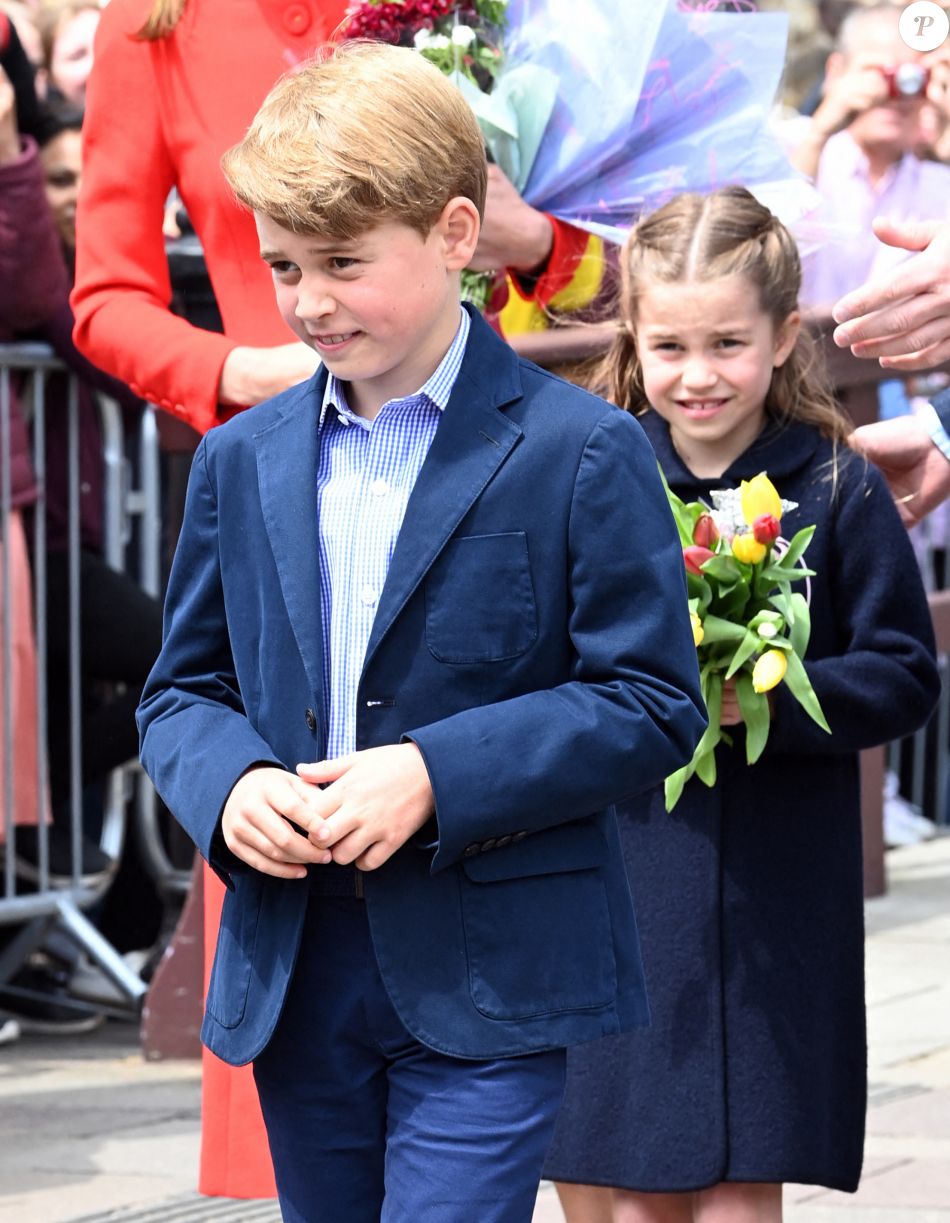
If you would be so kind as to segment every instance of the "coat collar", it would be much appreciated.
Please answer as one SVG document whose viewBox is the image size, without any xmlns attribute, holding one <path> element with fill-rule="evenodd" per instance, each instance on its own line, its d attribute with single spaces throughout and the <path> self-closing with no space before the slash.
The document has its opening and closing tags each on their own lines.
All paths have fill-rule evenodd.
<svg viewBox="0 0 950 1223">
<path fill-rule="evenodd" d="M 714 479 L 699 478 L 688 469 L 673 445 L 668 424 L 658 413 L 651 409 L 638 418 L 649 438 L 661 467 L 672 489 L 682 496 L 681 490 L 687 490 L 686 499 L 691 499 L 698 495 L 706 498 L 709 490 L 736 485 L 764 470 L 781 491 L 780 482 L 797 474 L 812 462 L 821 443 L 821 436 L 814 427 L 800 422 L 769 422 L 752 445 L 735 460 L 722 476 Z"/>
<path fill-rule="evenodd" d="M 365 666 L 456 528 L 520 438 L 523 430 L 500 410 L 523 395 L 518 357 L 473 310 L 472 324 L 463 362 L 447 406 L 408 503 L 380 601 L 366 653 Z M 283 596 L 309 679 L 316 694 L 322 687 L 323 633 L 320 614 L 317 485 L 319 434 L 317 424 L 327 379 L 326 370 L 319 371 L 306 385 L 282 401 L 276 419 L 255 435 L 261 506 Z"/>
</svg>

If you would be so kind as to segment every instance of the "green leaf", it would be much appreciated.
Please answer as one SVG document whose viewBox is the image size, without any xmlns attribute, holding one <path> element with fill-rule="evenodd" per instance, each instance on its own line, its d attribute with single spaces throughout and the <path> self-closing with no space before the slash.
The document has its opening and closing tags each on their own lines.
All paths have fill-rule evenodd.
<svg viewBox="0 0 950 1223">
<path fill-rule="evenodd" d="M 790 652 L 787 656 L 787 668 L 784 680 L 791 692 L 814 721 L 827 732 L 831 731 L 801 660 L 797 654 Z"/>
<path fill-rule="evenodd" d="M 716 766 L 715 751 L 712 750 L 705 753 L 697 759 L 694 758 L 695 771 L 696 775 L 706 786 L 711 787 L 716 783 Z"/>
<path fill-rule="evenodd" d="M 744 625 L 735 623 L 715 615 L 708 614 L 703 621 L 704 635 L 703 646 L 710 645 L 722 642 L 739 641 L 745 636 L 746 630 Z"/>
<path fill-rule="evenodd" d="M 739 645 L 726 672 L 725 678 L 729 679 L 757 652 L 762 649 L 765 644 L 758 634 L 747 630 L 744 634 L 743 640 Z"/>
<path fill-rule="evenodd" d="M 690 598 L 698 599 L 702 609 L 708 608 L 712 600 L 713 594 L 710 584 L 701 577 L 686 570 L 687 592 Z"/>
<path fill-rule="evenodd" d="M 667 777 L 664 784 L 665 808 L 667 812 L 672 811 L 681 796 L 686 783 L 693 774 L 695 770 L 692 762 Z"/>
<path fill-rule="evenodd" d="M 795 566 L 806 550 L 814 534 L 816 527 L 812 525 L 799 530 L 792 539 L 787 550 L 776 563 L 787 570 Z"/>
<path fill-rule="evenodd" d="M 722 552 L 709 559 L 701 566 L 703 574 L 714 579 L 724 585 L 732 585 L 745 579 L 740 563 L 729 553 Z"/>
<path fill-rule="evenodd" d="M 746 728 L 746 757 L 748 765 L 754 764 L 760 757 L 767 741 L 770 725 L 770 713 L 767 694 L 754 692 L 751 675 L 747 670 L 738 675 L 736 683 L 737 698 Z"/>
<path fill-rule="evenodd" d="M 692 531 L 695 520 L 691 515 L 687 505 L 671 490 L 664 474 L 658 463 L 658 472 L 675 522 L 682 547 L 689 547 L 692 543 Z"/>
<path fill-rule="evenodd" d="M 799 658 L 804 658 L 810 637 L 810 611 L 807 601 L 801 593 L 795 592 L 788 597 L 789 610 L 790 614 L 786 616 L 789 626 L 789 640 L 792 648 Z"/>
</svg>

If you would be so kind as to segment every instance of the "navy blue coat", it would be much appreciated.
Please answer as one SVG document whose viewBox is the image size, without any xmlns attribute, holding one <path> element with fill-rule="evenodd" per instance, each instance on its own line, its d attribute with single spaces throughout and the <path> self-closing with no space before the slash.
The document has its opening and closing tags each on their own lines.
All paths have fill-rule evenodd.
<svg viewBox="0 0 950 1223">
<path fill-rule="evenodd" d="M 866 1092 L 859 750 L 908 734 L 926 721 L 939 689 L 930 618 L 911 547 L 880 474 L 846 450 L 839 456 L 837 490 L 831 479 L 831 446 L 808 426 L 769 427 L 720 479 L 702 482 L 691 475 L 673 449 L 665 422 L 653 412 L 641 418 L 674 492 L 690 501 L 766 470 L 782 496 L 800 506 L 782 519 L 783 535 L 818 524 L 805 560 L 818 576 L 811 581 L 812 632 L 805 665 L 833 732 L 831 737 L 813 723 L 783 688 L 774 689 L 775 713 L 767 750 L 756 766 L 746 766 L 741 727 L 732 748 L 717 749 L 718 783 L 712 791 L 693 778 L 671 815 L 664 812 L 662 792 L 621 808 L 621 830 L 637 911 L 653 1023 L 651 1029 L 570 1051 L 567 1093 L 544 1175 L 557 1179 L 651 1191 L 688 1191 L 727 1181 L 815 1183 L 853 1191 L 861 1169 Z"/>
<path fill-rule="evenodd" d="M 381 975 L 406 1028 L 428 1046 L 459 1057 L 497 1057 L 562 1046 L 624 1030 L 647 1019 L 635 924 L 612 803 L 655 782 L 687 759 L 705 723 L 677 541 L 650 447 L 633 418 L 519 359 L 475 316 L 458 380 L 408 504 L 368 644 L 358 693 L 357 748 L 415 740 L 427 764 L 437 805 L 434 826 L 365 878 L 366 904 Z M 323 758 L 324 710 L 316 484 L 319 414 L 325 374 L 208 433 L 196 453 L 168 595 L 164 647 L 144 691 L 139 717 L 143 760 L 160 794 L 228 884 L 202 1037 L 226 1062 L 246 1063 L 265 1047 L 279 1015 L 297 954 L 308 884 L 274 879 L 244 867 L 215 845 L 221 811 L 234 782 L 256 761 L 283 765 Z"/>
</svg>

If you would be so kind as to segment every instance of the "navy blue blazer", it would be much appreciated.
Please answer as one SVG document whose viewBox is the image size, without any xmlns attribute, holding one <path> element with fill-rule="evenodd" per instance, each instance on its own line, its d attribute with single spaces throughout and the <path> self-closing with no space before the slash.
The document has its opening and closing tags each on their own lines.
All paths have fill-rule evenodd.
<svg viewBox="0 0 950 1223">
<path fill-rule="evenodd" d="M 407 507 L 367 649 L 358 695 L 357 748 L 414 740 L 424 756 L 436 799 L 434 826 L 365 878 L 365 896 L 380 972 L 403 1023 L 420 1041 L 451 1056 L 490 1058 L 573 1044 L 642 1024 L 648 1019 L 635 922 L 611 804 L 658 782 L 688 759 L 706 721 L 688 617 L 681 553 L 649 443 L 632 417 L 518 358 L 476 315 L 457 383 Z M 164 647 L 144 690 L 139 716 L 143 762 L 162 797 L 228 885 L 202 1035 L 213 1052 L 235 1065 L 251 1060 L 265 1047 L 277 1021 L 296 957 L 308 891 L 306 882 L 272 879 L 237 862 L 217 836 L 223 804 L 236 780 L 257 761 L 292 767 L 324 754 L 316 477 L 324 373 L 209 432 L 196 452 L 166 606 Z"/>
</svg>

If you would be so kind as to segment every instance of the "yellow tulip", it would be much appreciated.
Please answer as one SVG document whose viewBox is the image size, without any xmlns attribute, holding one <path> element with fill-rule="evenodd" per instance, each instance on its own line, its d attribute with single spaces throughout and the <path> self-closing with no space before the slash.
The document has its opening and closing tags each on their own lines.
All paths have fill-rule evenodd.
<svg viewBox="0 0 950 1223">
<path fill-rule="evenodd" d="M 756 693 L 764 693 L 777 686 L 784 678 L 787 668 L 787 661 L 785 651 L 772 649 L 763 653 L 756 662 L 752 675 L 753 688 Z"/>
<path fill-rule="evenodd" d="M 692 630 L 694 645 L 696 648 L 702 643 L 704 636 L 704 630 L 701 619 L 696 613 L 690 611 L 690 619 Z"/>
<path fill-rule="evenodd" d="M 768 547 L 757 540 L 753 534 L 749 533 L 734 536 L 732 543 L 732 550 L 734 555 L 739 561 L 750 564 L 756 564 L 764 559 L 768 551 Z"/>
<path fill-rule="evenodd" d="M 763 515 L 770 515 L 780 522 L 782 514 L 782 504 L 778 492 L 765 473 L 760 473 L 751 480 L 741 482 L 740 491 L 740 501 L 743 518 L 750 527 Z"/>
</svg>

